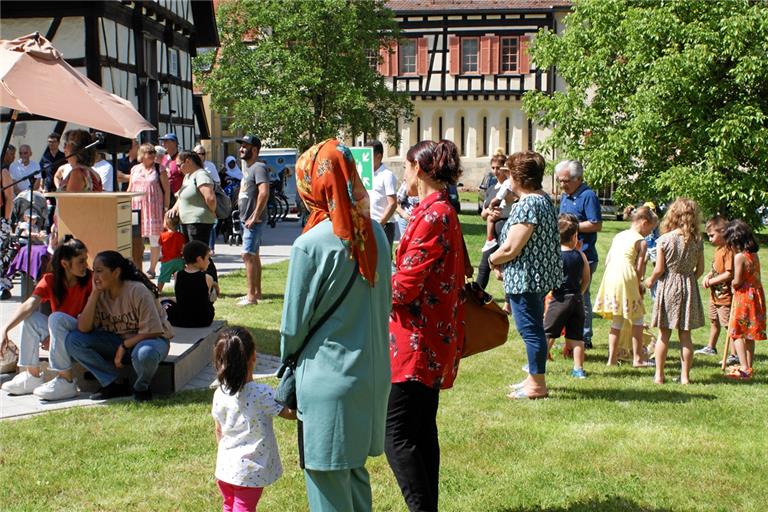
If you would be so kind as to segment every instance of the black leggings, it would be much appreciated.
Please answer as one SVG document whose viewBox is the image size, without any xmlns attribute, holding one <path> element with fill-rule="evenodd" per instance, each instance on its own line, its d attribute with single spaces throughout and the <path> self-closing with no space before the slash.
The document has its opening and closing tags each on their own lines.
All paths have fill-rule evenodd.
<svg viewBox="0 0 768 512">
<path fill-rule="evenodd" d="M 187 237 L 188 241 L 196 240 L 202 242 L 207 246 L 209 245 L 210 234 L 215 224 L 195 223 L 183 224 L 181 226 L 183 234 Z M 217 271 L 212 256 L 206 271 L 218 283 Z"/>
<path fill-rule="evenodd" d="M 493 248 L 482 253 L 481 259 L 478 268 L 476 282 L 484 289 L 486 288 L 489 281 L 491 270 L 488 260 L 490 256 L 499 246 L 498 244 Z M 506 218 L 497 220 L 494 225 L 494 230 L 497 242 L 500 238 L 504 224 L 507 220 Z"/>
</svg>

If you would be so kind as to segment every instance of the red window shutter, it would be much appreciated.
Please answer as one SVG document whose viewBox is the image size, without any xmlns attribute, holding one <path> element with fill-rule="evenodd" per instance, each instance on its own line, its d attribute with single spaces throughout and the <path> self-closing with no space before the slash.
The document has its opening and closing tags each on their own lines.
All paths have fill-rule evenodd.
<svg viewBox="0 0 768 512">
<path fill-rule="evenodd" d="M 491 74 L 491 36 L 482 36 L 480 39 L 479 66 L 479 73 L 482 75 L 487 75 Z"/>
<path fill-rule="evenodd" d="M 490 51 L 490 75 L 496 75 L 499 73 L 500 65 L 500 38 L 497 36 L 490 37 L 491 42 Z"/>
<path fill-rule="evenodd" d="M 380 61 L 378 65 L 378 73 L 383 76 L 389 76 L 389 63 L 390 59 L 389 48 L 386 46 L 379 49 Z"/>
<path fill-rule="evenodd" d="M 449 50 L 449 73 L 452 75 L 458 75 L 460 72 L 460 38 L 456 36 L 449 36 L 448 40 Z"/>
<path fill-rule="evenodd" d="M 518 72 L 521 74 L 526 74 L 530 73 L 530 65 L 528 51 L 528 46 L 529 38 L 526 36 L 524 36 L 519 38 L 519 49 Z"/>
<path fill-rule="evenodd" d="M 426 76 L 428 72 L 428 42 L 426 37 L 422 37 L 417 40 L 417 74 L 421 76 Z"/>
<path fill-rule="evenodd" d="M 391 51 L 389 65 L 389 76 L 397 76 L 399 73 L 399 52 L 398 50 L 399 46 L 397 41 L 393 41 L 390 47 Z"/>
</svg>

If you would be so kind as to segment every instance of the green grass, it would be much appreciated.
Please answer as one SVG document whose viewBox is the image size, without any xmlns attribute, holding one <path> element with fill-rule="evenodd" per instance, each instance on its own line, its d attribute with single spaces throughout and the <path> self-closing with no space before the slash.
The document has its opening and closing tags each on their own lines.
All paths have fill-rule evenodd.
<svg viewBox="0 0 768 512">
<path fill-rule="evenodd" d="M 523 378 L 524 349 L 514 329 L 506 346 L 463 360 L 455 388 L 442 393 L 438 418 L 442 451 L 441 511 L 555 511 L 625 510 L 629 511 L 764 510 L 768 491 L 768 400 L 766 393 L 768 348 L 759 342 L 754 381 L 734 384 L 722 378 L 716 358 L 695 358 L 692 374 L 695 383 L 687 387 L 672 384 L 653 386 L 651 369 L 605 368 L 607 321 L 595 319 L 595 349 L 587 353 L 588 380 L 576 382 L 567 376 L 571 364 L 559 357 L 547 367 L 552 399 L 514 404 L 504 397 L 506 385 Z M 72 409 L 0 423 L 0 510 L 200 511 L 219 509 L 220 503 L 213 477 L 216 450 L 210 416 L 211 391 L 187 392 L 148 404 L 117 403 L 102 407 Z M 236 274 L 222 278 L 223 298 L 217 305 L 218 316 L 255 330 L 261 351 L 276 352 L 286 263 L 265 267 L 264 286 L 267 301 L 254 308 L 237 309 L 233 302 L 244 290 L 243 276 Z M 294 423 L 275 420 L 285 475 L 265 491 L 260 511 L 299 511 L 307 509 L 302 475 L 297 466 Z M 384 457 L 369 459 L 375 511 L 405 511 L 400 493 Z M 476 216 L 462 216 L 471 256 L 477 263 L 484 230 Z M 609 221 L 598 239 L 601 256 L 606 253 L 613 235 L 628 225 Z M 674 344 L 669 356 L 669 378 L 677 375 L 678 348 Z M 707 339 L 707 328 L 694 331 L 694 342 L 700 347 Z M 500 298 L 500 282 L 491 282 L 490 291 Z M 763 282 L 768 284 L 768 257 L 764 256 Z M 599 267 L 592 289 L 597 290 L 602 273 Z M 708 266 L 713 252 L 708 245 L 706 256 Z"/>
</svg>

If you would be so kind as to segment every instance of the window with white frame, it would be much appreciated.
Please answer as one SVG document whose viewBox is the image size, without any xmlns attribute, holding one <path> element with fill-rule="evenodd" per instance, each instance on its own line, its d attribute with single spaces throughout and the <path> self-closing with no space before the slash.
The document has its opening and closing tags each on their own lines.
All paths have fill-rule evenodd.
<svg viewBox="0 0 768 512">
<path fill-rule="evenodd" d="M 417 71 L 417 47 L 415 39 L 407 39 L 399 43 L 399 74 L 415 74 Z"/>
<path fill-rule="evenodd" d="M 500 73 L 513 73 L 518 71 L 518 37 L 502 37 L 500 43 Z"/>
<path fill-rule="evenodd" d="M 478 69 L 479 55 L 479 38 L 461 38 L 461 74 L 470 73 L 476 73 L 480 70 Z"/>
</svg>

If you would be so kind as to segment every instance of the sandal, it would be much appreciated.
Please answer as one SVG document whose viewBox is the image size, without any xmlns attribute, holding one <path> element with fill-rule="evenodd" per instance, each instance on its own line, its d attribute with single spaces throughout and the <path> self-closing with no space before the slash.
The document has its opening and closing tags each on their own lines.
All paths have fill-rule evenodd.
<svg viewBox="0 0 768 512">
<path fill-rule="evenodd" d="M 516 400 L 531 399 L 529 400 L 544 399 L 548 398 L 549 394 L 548 392 L 542 395 L 529 395 L 525 388 L 520 388 L 506 395 L 508 399 Z"/>
<path fill-rule="evenodd" d="M 746 371 L 744 371 L 739 368 L 735 368 L 727 374 L 725 376 L 730 379 L 737 380 L 750 380 L 752 376 L 752 370 L 751 368 Z"/>
<path fill-rule="evenodd" d="M 634 368 L 654 368 L 656 367 L 655 360 L 648 360 L 643 363 L 639 365 L 633 365 Z"/>
<path fill-rule="evenodd" d="M 252 305 L 257 305 L 259 301 L 251 301 L 246 297 L 241 297 L 236 303 L 236 305 L 242 307 Z"/>
</svg>

